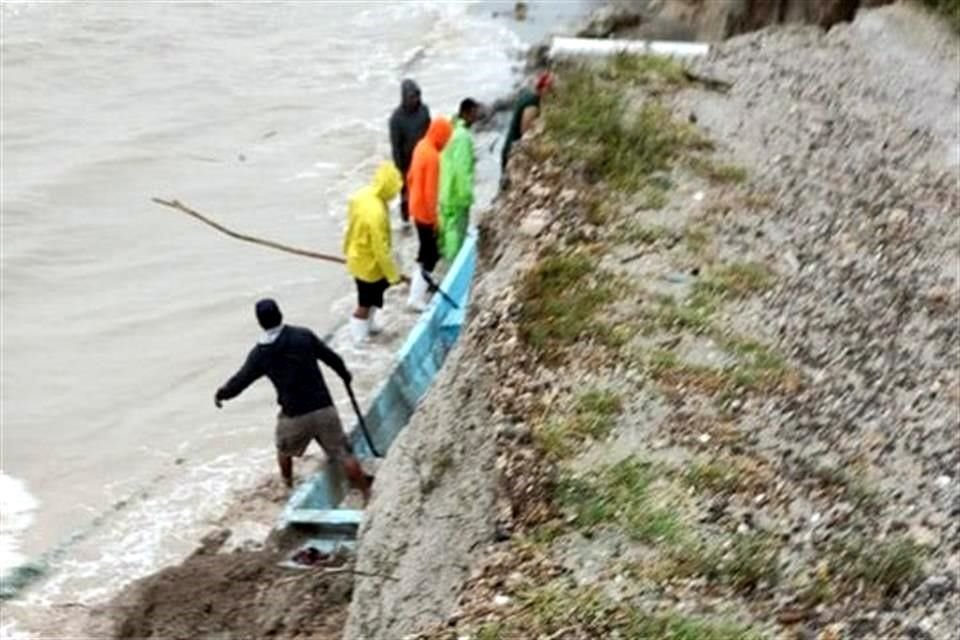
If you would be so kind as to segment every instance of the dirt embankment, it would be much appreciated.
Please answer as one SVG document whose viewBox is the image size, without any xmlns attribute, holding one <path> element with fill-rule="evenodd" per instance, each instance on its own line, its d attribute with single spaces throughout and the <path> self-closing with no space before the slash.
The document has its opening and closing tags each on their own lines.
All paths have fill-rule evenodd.
<svg viewBox="0 0 960 640">
<path fill-rule="evenodd" d="M 643 4 L 625 0 L 612 2 L 597 13 L 591 21 L 581 32 L 583 36 L 652 39 L 717 41 L 774 25 L 795 24 L 812 24 L 828 29 L 838 24 L 852 21 L 858 11 L 892 4 L 895 0 L 654 0 Z M 956 29 L 960 29 L 960 5 L 954 0 L 914 0 L 918 4 L 925 4 L 945 17 Z"/>
<path fill-rule="evenodd" d="M 512 185 L 485 220 L 483 260 L 470 325 L 451 362 L 382 469 L 391 487 L 377 497 L 362 536 L 357 567 L 398 579 L 358 578 L 346 638 L 622 638 L 731 640 L 745 638 L 947 638 L 957 627 L 960 532 L 960 333 L 960 252 L 956 37 L 906 6 L 871 11 L 826 33 L 812 27 L 767 30 L 724 43 L 689 73 L 663 60 L 621 58 L 598 70 L 563 69 L 559 91 L 545 109 L 538 133 L 523 142 L 511 164 Z M 690 77 L 716 78 L 709 88 Z"/>
</svg>

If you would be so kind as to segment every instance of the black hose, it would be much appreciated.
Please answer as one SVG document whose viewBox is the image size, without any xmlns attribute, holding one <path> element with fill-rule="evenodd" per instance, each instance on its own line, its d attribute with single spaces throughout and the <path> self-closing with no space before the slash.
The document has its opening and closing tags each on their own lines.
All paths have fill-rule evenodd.
<svg viewBox="0 0 960 640">
<path fill-rule="evenodd" d="M 350 399 L 358 420 L 358 423 L 367 445 L 371 452 L 376 457 L 383 457 L 378 451 L 374 445 L 360 408 L 358 404 L 351 386 L 348 382 L 344 382 Z"/>
</svg>

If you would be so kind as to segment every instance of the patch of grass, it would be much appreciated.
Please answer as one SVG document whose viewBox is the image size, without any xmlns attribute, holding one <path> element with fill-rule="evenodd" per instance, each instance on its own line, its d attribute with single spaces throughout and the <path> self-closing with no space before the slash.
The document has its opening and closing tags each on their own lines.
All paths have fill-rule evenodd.
<svg viewBox="0 0 960 640">
<path fill-rule="evenodd" d="M 813 608 L 820 604 L 832 601 L 834 598 L 834 589 L 826 572 L 819 572 L 809 581 L 805 584 L 801 585 L 797 593 L 797 601 L 799 605 L 805 608 Z"/>
<path fill-rule="evenodd" d="M 731 493 L 741 491 L 760 490 L 771 482 L 771 472 L 767 463 L 761 459 L 740 454 L 729 455 L 725 454 L 718 457 L 702 457 L 693 462 L 682 474 L 682 479 L 687 485 L 700 492 Z"/>
<path fill-rule="evenodd" d="M 731 381 L 728 370 L 689 364 L 681 361 L 674 352 L 660 349 L 649 352 L 647 359 L 647 364 L 654 379 L 671 388 L 695 388 L 707 393 L 716 393 L 731 387 Z"/>
<path fill-rule="evenodd" d="M 683 477 L 685 482 L 698 491 L 709 491 L 719 493 L 731 493 L 740 488 L 739 470 L 733 465 L 717 460 L 710 461 L 704 460 L 691 464 Z"/>
<path fill-rule="evenodd" d="M 793 392 L 801 386 L 800 378 L 789 366 L 784 358 L 767 346 L 754 341 L 726 337 L 717 339 L 723 347 L 737 357 L 737 363 L 721 368 L 691 364 L 682 361 L 674 351 L 653 349 L 647 353 L 646 363 L 654 379 L 672 388 L 688 387 L 698 389 L 709 394 L 718 394 L 721 400 L 729 399 L 739 391 L 764 392 Z M 692 330 L 698 333 L 713 333 L 710 323 L 711 306 L 661 306 L 656 317 L 657 323 L 663 328 Z"/>
<path fill-rule="evenodd" d="M 626 637 L 638 640 L 760 640 L 763 636 L 758 632 L 745 625 L 723 621 L 711 621 L 687 616 L 676 613 L 658 616 L 648 616 L 635 612 L 630 621 Z"/>
<path fill-rule="evenodd" d="M 657 328 L 668 331 L 681 330 L 688 330 L 698 334 L 705 333 L 711 329 L 711 316 L 716 310 L 716 304 L 711 300 L 705 297 L 692 297 L 679 304 L 672 296 L 656 296 L 654 307 L 645 313 L 646 317 L 650 323 L 650 328 Z"/>
<path fill-rule="evenodd" d="M 683 233 L 683 239 L 688 251 L 694 254 L 699 254 L 710 245 L 710 237 L 706 228 L 699 226 L 688 226 Z"/>
<path fill-rule="evenodd" d="M 596 226 L 604 226 L 610 221 L 613 215 L 609 201 L 598 196 L 588 199 L 584 206 L 584 217 L 589 224 Z"/>
<path fill-rule="evenodd" d="M 550 421 L 536 431 L 537 440 L 545 452 L 552 457 L 560 459 L 569 457 L 576 453 L 578 446 L 590 439 L 598 441 L 607 437 L 613 429 L 617 417 L 622 410 L 622 402 L 619 395 L 609 390 L 601 389 L 592 389 L 580 395 L 570 415 Z"/>
<path fill-rule="evenodd" d="M 718 299 L 742 298 L 766 289 L 773 283 L 774 275 L 764 264 L 755 262 L 726 263 L 712 269 L 697 282 L 694 287 L 694 296 L 706 296 Z"/>
<path fill-rule="evenodd" d="M 626 113 L 626 100 L 618 85 L 603 82 L 597 74 L 585 69 L 575 69 L 563 77 L 564 81 L 544 110 L 545 133 L 561 151 L 561 157 L 573 163 L 581 163 L 588 178 L 607 181 L 615 187 L 628 191 L 640 190 L 654 172 L 669 170 L 685 150 L 709 148 L 709 144 L 691 125 L 674 119 L 666 108 L 654 102 L 646 101 L 636 112 Z"/>
<path fill-rule="evenodd" d="M 830 549 L 828 564 L 830 573 L 849 582 L 860 582 L 868 591 L 881 596 L 892 596 L 912 588 L 923 578 L 923 565 L 927 552 L 924 548 L 903 535 L 889 539 L 880 541 L 858 537 L 837 542 Z"/>
<path fill-rule="evenodd" d="M 661 579 L 685 579 L 700 576 L 711 582 L 727 585 L 736 591 L 743 593 L 750 592 L 762 585 L 775 586 L 780 579 L 779 542 L 773 535 L 755 532 L 735 535 L 726 546 L 699 540 L 685 540 L 668 550 L 665 561 L 654 570 L 654 577 Z"/>
<path fill-rule="evenodd" d="M 794 388 L 798 383 L 796 377 L 783 356 L 767 345 L 754 340 L 728 336 L 720 340 L 726 350 L 736 355 L 738 362 L 732 371 L 734 385 L 738 388 L 757 389 L 766 389 L 770 390 L 782 387 Z"/>
<path fill-rule="evenodd" d="M 698 175 L 713 182 L 725 184 L 739 184 L 745 182 L 747 178 L 747 171 L 742 167 L 730 164 L 718 162 L 711 158 L 698 155 L 696 156 L 691 156 L 687 161 L 692 170 Z"/>
<path fill-rule="evenodd" d="M 556 580 L 521 594 L 518 616 L 524 623 L 514 625 L 518 638 L 546 637 L 565 631 L 572 637 L 619 637 L 634 640 L 759 640 L 762 636 L 748 626 L 725 621 L 689 616 L 676 611 L 652 613 L 646 612 L 626 602 L 616 602 L 602 594 L 597 587 L 578 586 L 567 580 Z"/>
<path fill-rule="evenodd" d="M 532 615 L 538 629 L 553 629 L 560 621 L 575 622 L 590 628 L 602 624 L 610 607 L 598 589 L 591 587 L 579 587 L 567 581 L 557 580 L 524 592 L 520 597 L 523 607 Z"/>
<path fill-rule="evenodd" d="M 617 241 L 627 244 L 636 245 L 648 245 L 656 243 L 670 234 L 669 230 L 665 227 L 657 225 L 649 225 L 633 222 L 622 226 L 617 235 Z"/>
<path fill-rule="evenodd" d="M 561 359 L 555 349 L 568 346 L 583 338 L 596 337 L 603 338 L 605 325 L 594 318 L 595 313 L 614 298 L 613 277 L 598 270 L 593 259 L 581 254 L 549 254 L 523 277 L 519 294 L 521 305 L 519 316 L 520 337 L 549 361 Z"/>
<path fill-rule="evenodd" d="M 601 524 L 615 525 L 632 539 L 652 543 L 672 540 L 679 534 L 681 527 L 680 517 L 676 510 L 657 504 L 650 495 L 650 486 L 659 475 L 652 465 L 631 457 L 617 464 L 606 467 L 582 477 L 569 477 L 562 479 L 556 488 L 555 497 L 560 505 L 571 512 L 575 526 L 583 530 L 589 530 Z"/>
<path fill-rule="evenodd" d="M 723 302 L 744 297 L 768 287 L 772 281 L 772 275 L 763 265 L 756 263 L 733 263 L 718 266 L 694 282 L 689 296 L 680 303 L 671 296 L 658 295 L 654 300 L 654 306 L 644 314 L 652 327 L 668 331 L 685 330 L 700 334 L 715 333 L 712 326 L 712 317 Z M 759 343 L 729 342 L 738 353 L 750 361 L 755 369 L 776 369 L 773 352 L 764 351 Z M 684 232 L 688 248 L 702 247 L 706 241 L 699 231 L 689 228 Z"/>
<path fill-rule="evenodd" d="M 822 487 L 842 492 L 855 508 L 870 511 L 874 511 L 880 508 L 882 501 L 878 491 L 869 484 L 865 476 L 865 471 L 859 463 L 841 465 L 818 464 L 802 457 L 798 462 L 803 473 L 815 479 Z"/>
<path fill-rule="evenodd" d="M 640 84 L 656 83 L 679 87 L 689 84 L 689 80 L 685 67 L 673 58 L 647 54 L 633 54 L 623 51 L 613 56 L 604 70 L 603 75 L 611 80 L 633 82 Z"/>
<path fill-rule="evenodd" d="M 751 533 L 736 535 L 731 548 L 721 563 L 721 579 L 738 591 L 752 591 L 761 584 L 776 585 L 780 575 L 779 554 L 779 545 L 774 536 L 764 533 Z"/>
<path fill-rule="evenodd" d="M 661 209 L 667 205 L 669 201 L 669 197 L 667 193 L 667 189 L 661 186 L 651 184 L 642 188 L 637 195 L 638 198 L 637 203 L 640 208 L 651 210 Z"/>
<path fill-rule="evenodd" d="M 484 624 L 475 631 L 473 637 L 477 640 L 506 640 L 505 631 L 505 627 L 501 623 L 495 622 L 489 622 Z"/>
</svg>

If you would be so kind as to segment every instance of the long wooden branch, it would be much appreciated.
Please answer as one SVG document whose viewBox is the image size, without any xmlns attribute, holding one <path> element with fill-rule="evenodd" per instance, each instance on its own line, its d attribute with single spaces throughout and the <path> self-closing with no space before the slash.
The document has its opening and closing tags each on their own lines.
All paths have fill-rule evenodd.
<svg viewBox="0 0 960 640">
<path fill-rule="evenodd" d="M 286 245 L 277 242 L 240 233 L 230 229 L 176 200 L 171 201 L 154 197 L 153 202 L 179 211 L 195 218 L 221 232 L 236 239 L 264 246 L 289 253 L 315 259 L 328 261 L 341 264 L 346 263 L 345 259 L 339 256 L 315 252 Z"/>
</svg>

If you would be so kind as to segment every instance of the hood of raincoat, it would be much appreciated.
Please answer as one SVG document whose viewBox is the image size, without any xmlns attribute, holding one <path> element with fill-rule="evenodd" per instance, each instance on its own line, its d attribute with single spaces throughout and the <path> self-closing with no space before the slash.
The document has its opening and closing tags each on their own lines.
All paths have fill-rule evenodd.
<svg viewBox="0 0 960 640">
<path fill-rule="evenodd" d="M 444 147 L 449 140 L 453 132 L 453 128 L 449 120 L 445 118 L 439 117 L 432 120 L 425 135 L 426 138 L 438 152 L 443 150 Z"/>
<path fill-rule="evenodd" d="M 403 184 L 403 179 L 399 171 L 392 162 L 386 161 L 379 165 L 372 180 L 371 187 L 373 191 L 379 198 L 385 202 L 389 202 L 401 191 Z"/>
<path fill-rule="evenodd" d="M 401 108 L 406 108 L 408 97 L 421 96 L 421 89 L 415 81 L 411 79 L 404 79 L 401 84 L 401 99 L 400 104 Z"/>
</svg>

